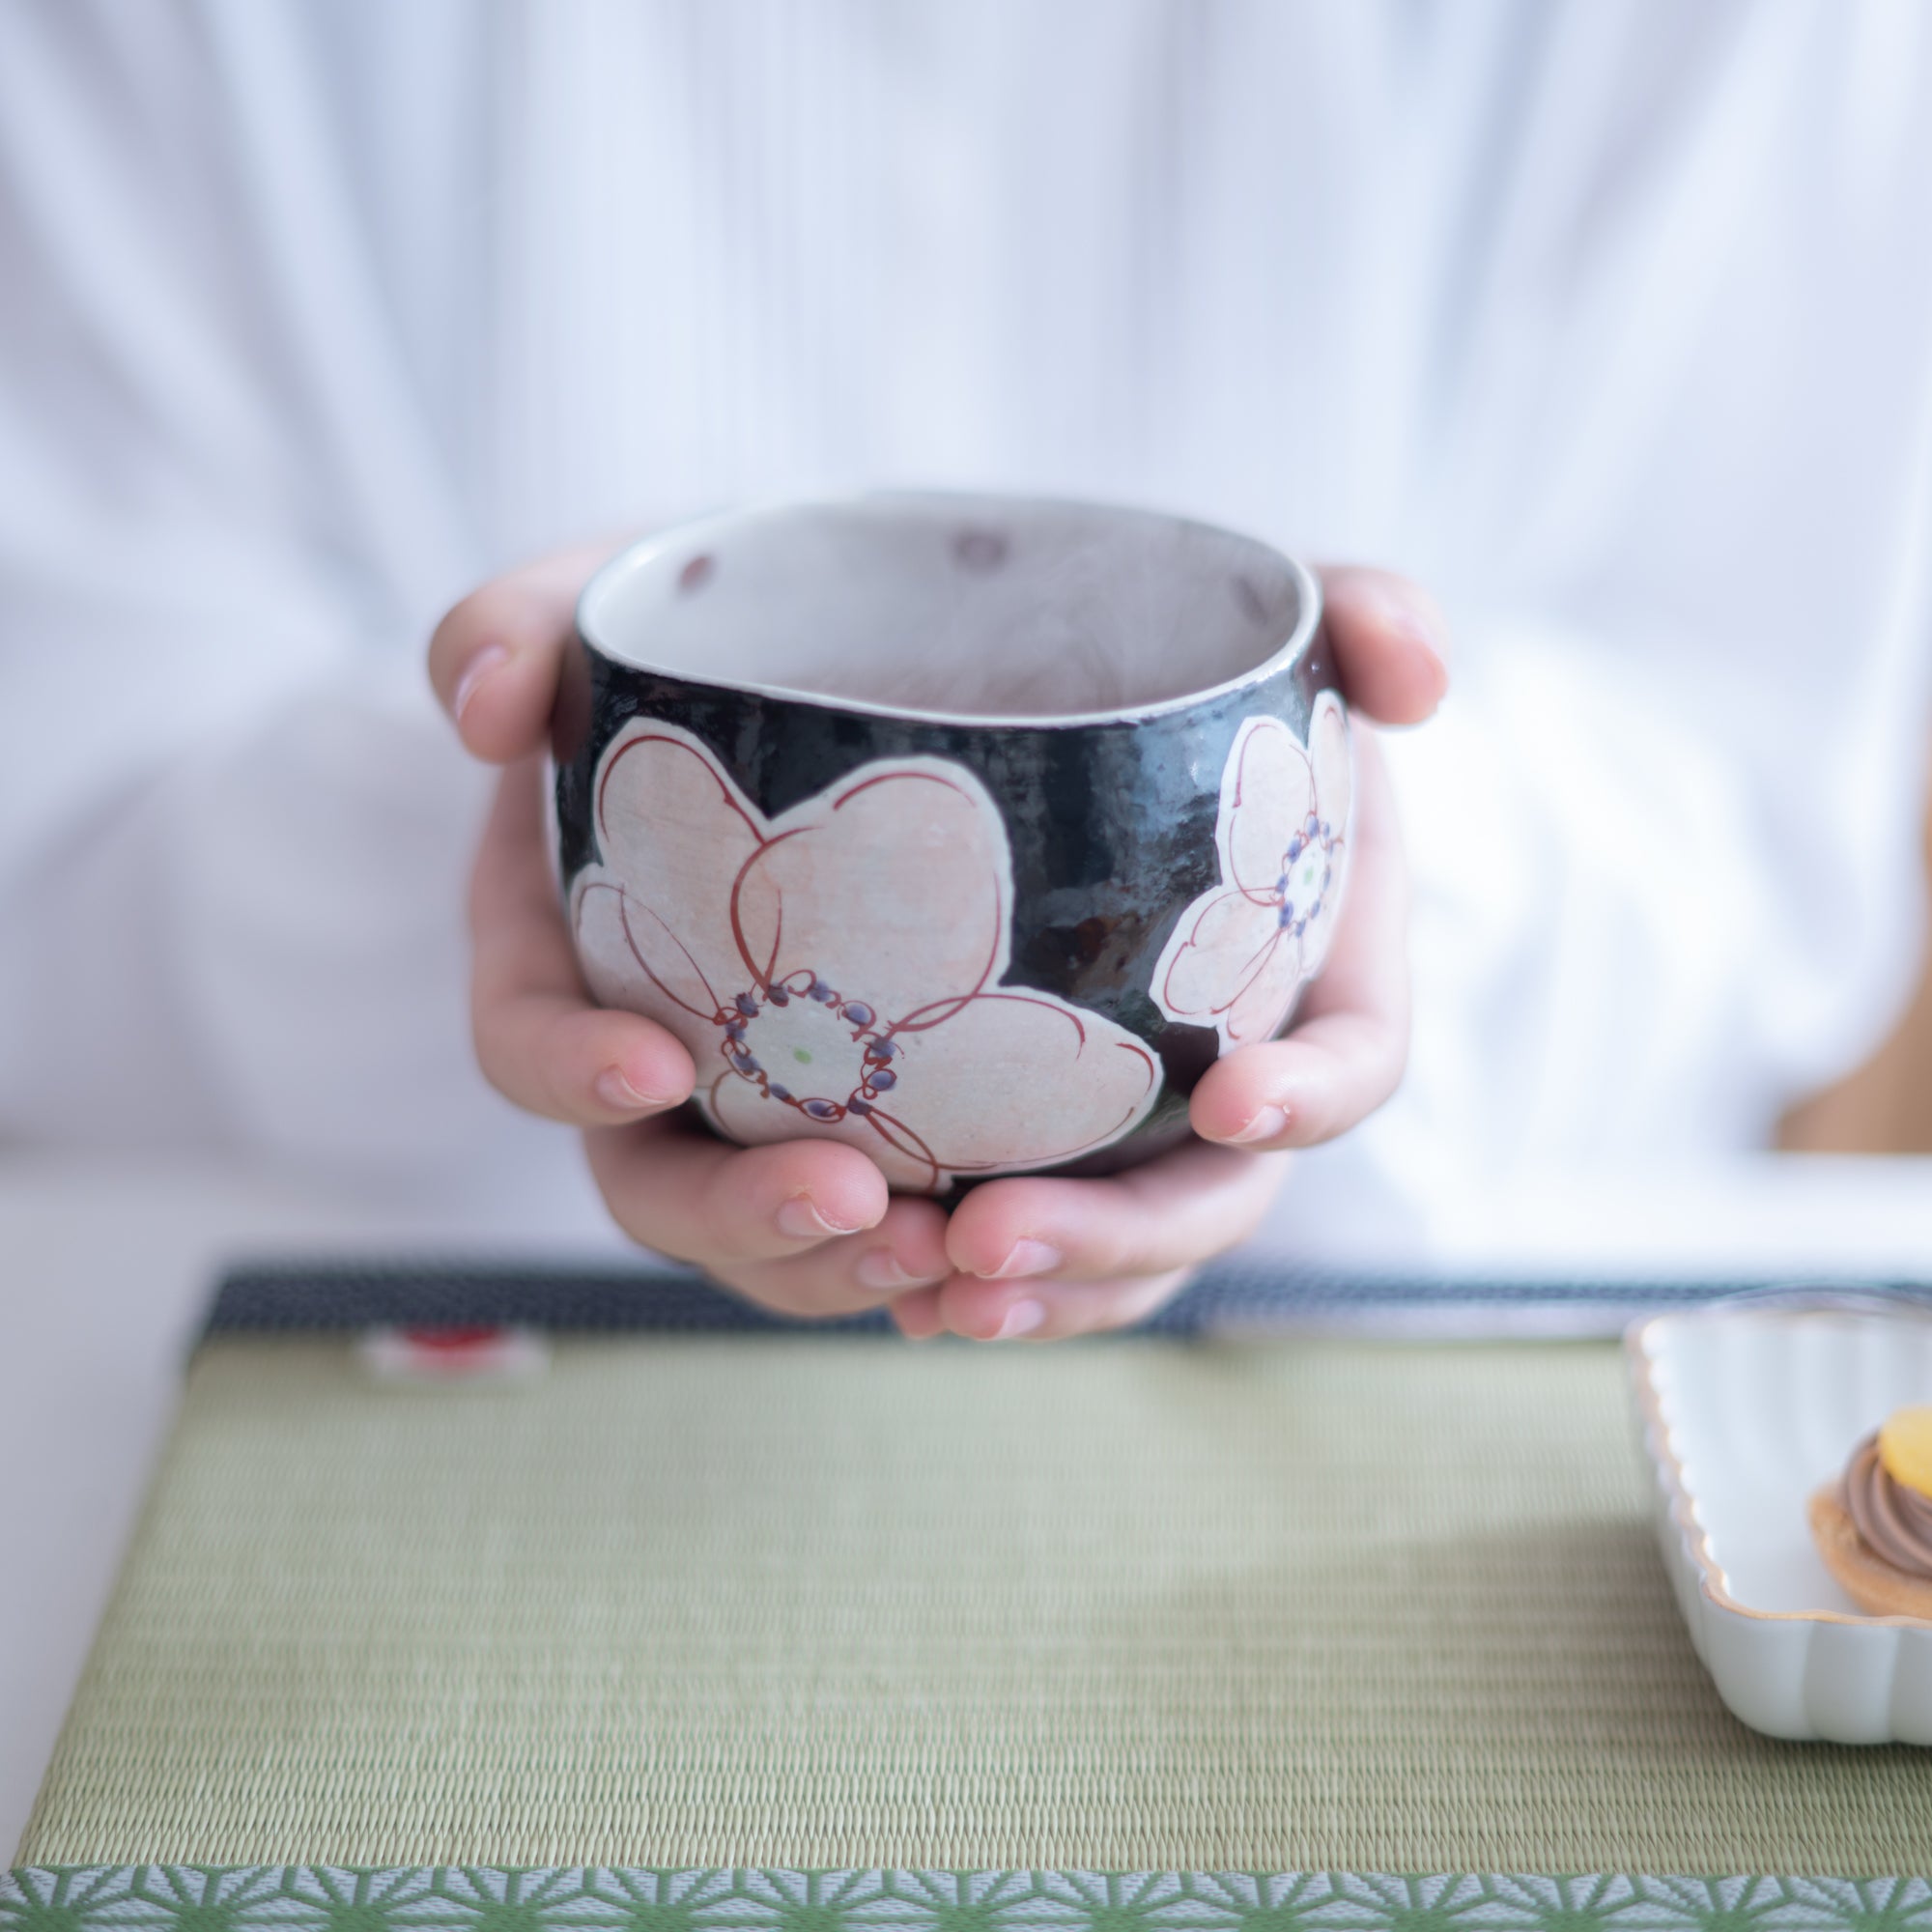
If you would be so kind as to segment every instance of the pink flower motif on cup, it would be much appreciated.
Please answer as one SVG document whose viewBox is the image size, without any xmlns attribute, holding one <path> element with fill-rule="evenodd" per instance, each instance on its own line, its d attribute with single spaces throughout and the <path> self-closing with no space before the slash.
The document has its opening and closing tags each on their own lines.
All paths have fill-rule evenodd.
<svg viewBox="0 0 1932 1932">
<path fill-rule="evenodd" d="M 1301 987 L 1319 972 L 1327 954 L 1346 880 L 1352 797 L 1352 760 L 1346 714 L 1338 696 L 1325 691 L 1315 700 L 1306 752 L 1286 724 L 1270 716 L 1252 717 L 1240 727 L 1222 775 L 1216 836 L 1222 884 L 1190 903 L 1156 964 L 1151 984 L 1156 1005 L 1169 1019 L 1216 1029 L 1223 1050 L 1273 1037 L 1289 1017 Z"/>
<path fill-rule="evenodd" d="M 612 740 L 598 763 L 594 812 L 602 862 L 585 867 L 572 883 L 571 911 L 580 962 L 598 1001 L 646 1013 L 680 1037 L 697 1065 L 696 1103 L 724 1136 L 752 1145 L 815 1135 L 860 1146 L 899 1190 L 944 1192 L 957 1176 L 1021 1171 L 1062 1162 L 1118 1140 L 1144 1118 L 1159 1093 L 1160 1065 L 1145 1042 L 1114 1022 L 1045 992 L 999 984 L 1009 964 L 1011 918 L 1010 854 L 1003 819 L 988 793 L 966 768 L 924 755 L 873 763 L 769 821 L 743 794 L 699 739 L 670 724 L 637 721 Z"/>
</svg>

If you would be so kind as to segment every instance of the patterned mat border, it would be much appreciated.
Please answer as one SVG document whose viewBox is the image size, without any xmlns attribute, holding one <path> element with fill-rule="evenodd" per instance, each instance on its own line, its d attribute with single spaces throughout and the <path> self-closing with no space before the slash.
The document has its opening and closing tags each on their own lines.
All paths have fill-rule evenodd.
<svg viewBox="0 0 1932 1932">
<path fill-rule="evenodd" d="M 690 1270 L 572 1266 L 427 1260 L 416 1262 L 261 1262 L 234 1267 L 220 1283 L 204 1334 L 280 1333 L 489 1323 L 580 1332 L 894 1334 L 889 1319 L 879 1312 L 815 1322 L 779 1316 L 741 1300 Z M 1932 1303 L 1932 1285 L 1892 1280 L 1796 1281 L 1746 1280 L 1542 1280 L 1494 1277 L 1424 1278 L 1342 1272 L 1242 1258 L 1212 1265 L 1135 1332 L 1179 1338 L 1274 1326 L 1446 1334 L 1493 1331 L 1614 1335 L 1638 1315 L 1732 1297 L 1815 1291 L 1902 1296 Z"/>
<path fill-rule="evenodd" d="M 140 1865 L 16 1868 L 0 1881 L 0 1932 L 1903 1932 L 1932 1928 L 1932 1884 L 1921 1878 L 1836 1879 L 1589 1875 L 1241 1873 L 715 1869 Z"/>
</svg>

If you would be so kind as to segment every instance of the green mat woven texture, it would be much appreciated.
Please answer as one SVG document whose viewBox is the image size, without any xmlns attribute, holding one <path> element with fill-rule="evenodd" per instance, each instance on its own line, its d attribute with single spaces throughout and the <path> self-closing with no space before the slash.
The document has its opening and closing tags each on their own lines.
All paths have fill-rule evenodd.
<svg viewBox="0 0 1932 1932">
<path fill-rule="evenodd" d="M 561 1865 L 1418 1872 L 1921 1872 L 1932 1868 L 1932 1752 L 1773 1744 L 1725 1714 L 1688 1645 L 1652 1541 L 1614 1349 L 1118 1343 L 1039 1350 L 732 1337 L 699 1341 L 640 1337 L 559 1343 L 537 1381 L 496 1393 L 379 1386 L 341 1341 L 230 1339 L 208 1346 L 18 1858 L 23 1864 Z"/>
</svg>

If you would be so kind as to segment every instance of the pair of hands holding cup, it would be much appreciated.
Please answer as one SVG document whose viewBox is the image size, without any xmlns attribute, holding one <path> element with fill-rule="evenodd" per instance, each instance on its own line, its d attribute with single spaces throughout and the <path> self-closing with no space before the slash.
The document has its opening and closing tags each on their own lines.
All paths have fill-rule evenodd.
<svg viewBox="0 0 1932 1932">
<path fill-rule="evenodd" d="M 1104 1179 L 1013 1176 L 983 1181 L 950 1210 L 930 1199 L 890 1195 L 882 1173 L 858 1148 L 828 1139 L 739 1148 L 719 1140 L 682 1111 L 697 1077 L 690 1053 L 672 1034 L 642 1015 L 595 1006 L 584 988 L 551 870 L 542 790 L 549 727 L 579 590 L 616 544 L 568 550 L 485 584 L 447 613 L 430 644 L 430 678 L 470 753 L 504 769 L 476 865 L 470 894 L 473 1036 L 481 1070 L 516 1105 L 582 1129 L 592 1173 L 614 1220 L 639 1243 L 697 1264 L 747 1297 L 787 1314 L 823 1318 L 885 1305 L 905 1335 L 1048 1339 L 1121 1326 L 1151 1313 L 1199 1264 L 1253 1233 L 1284 1177 L 1290 1151 L 1343 1133 L 1380 1104 L 1398 1084 L 1406 1049 L 1406 873 L 1391 794 L 1372 732 L 1359 729 L 1351 881 L 1326 965 L 1285 1038 L 1227 1053 L 1199 1081 L 1188 1107 L 1195 1139 L 1139 1167 Z M 1440 619 L 1423 592 L 1386 573 L 1348 567 L 1321 572 L 1329 639 L 1346 697 L 1358 718 L 1404 725 L 1427 719 L 1447 688 Z"/>
</svg>

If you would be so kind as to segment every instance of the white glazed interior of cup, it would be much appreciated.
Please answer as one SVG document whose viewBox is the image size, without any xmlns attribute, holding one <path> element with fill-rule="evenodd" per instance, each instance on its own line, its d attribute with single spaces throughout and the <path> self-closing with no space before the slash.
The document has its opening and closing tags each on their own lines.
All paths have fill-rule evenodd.
<svg viewBox="0 0 1932 1932">
<path fill-rule="evenodd" d="M 1075 723 L 1166 710 L 1257 679 L 1300 651 L 1319 615 L 1319 592 L 1305 569 L 1258 540 L 1172 516 L 1111 506 L 991 497 L 890 493 L 734 512 L 679 527 L 632 548 L 592 580 L 579 610 L 583 636 L 614 661 L 692 680 L 898 715 L 992 722 Z"/>
</svg>

